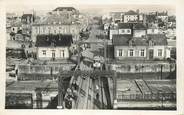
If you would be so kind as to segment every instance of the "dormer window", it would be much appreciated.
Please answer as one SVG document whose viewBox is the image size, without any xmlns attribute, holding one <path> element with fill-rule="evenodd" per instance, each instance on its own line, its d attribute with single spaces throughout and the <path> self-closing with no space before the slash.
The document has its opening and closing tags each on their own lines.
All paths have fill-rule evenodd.
<svg viewBox="0 0 184 115">
<path fill-rule="evenodd" d="M 51 44 L 52 47 L 55 47 L 55 43 L 53 41 Z"/>
<path fill-rule="evenodd" d="M 135 46 L 135 44 L 134 40 L 130 40 L 129 42 L 129 46 Z"/>
<path fill-rule="evenodd" d="M 154 42 L 150 40 L 149 42 L 149 46 L 154 46 Z"/>
</svg>

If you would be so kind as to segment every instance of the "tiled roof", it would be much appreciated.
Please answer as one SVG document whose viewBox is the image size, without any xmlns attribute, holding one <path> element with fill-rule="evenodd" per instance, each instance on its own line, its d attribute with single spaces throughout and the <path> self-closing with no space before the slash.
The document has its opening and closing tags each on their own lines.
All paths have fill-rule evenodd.
<svg viewBox="0 0 184 115">
<path fill-rule="evenodd" d="M 24 14 L 23 13 L 22 18 L 32 17 L 34 15 L 30 14 Z"/>
<path fill-rule="evenodd" d="M 134 25 L 133 28 L 134 29 L 147 29 L 147 28 L 144 24 L 140 23 L 138 23 Z"/>
<path fill-rule="evenodd" d="M 37 36 L 36 45 L 34 46 L 39 47 L 47 47 L 52 46 L 53 43 L 55 47 L 59 46 L 69 46 L 73 43 L 72 36 L 73 35 L 65 34 L 66 35 L 59 34 L 55 35 L 49 34 L 51 35 L 39 35 Z"/>
<path fill-rule="evenodd" d="M 129 11 L 124 14 L 126 15 L 138 15 L 138 13 L 132 10 L 129 10 Z"/>
<path fill-rule="evenodd" d="M 119 29 L 128 28 L 132 28 L 133 25 L 129 23 L 118 23 L 118 27 Z"/>
<path fill-rule="evenodd" d="M 128 46 L 129 45 L 129 41 L 132 37 L 131 36 L 117 35 L 113 35 L 112 37 L 112 41 L 113 45 L 118 46 Z"/>
<path fill-rule="evenodd" d="M 167 16 L 168 15 L 167 12 L 157 12 L 157 15 L 160 16 Z"/>
<path fill-rule="evenodd" d="M 67 10 L 68 11 L 77 10 L 73 7 L 58 7 L 52 11 L 60 11 Z"/>
<path fill-rule="evenodd" d="M 167 41 L 167 37 L 163 34 L 148 34 L 147 36 L 148 40 L 152 40 L 153 41 L 155 45 L 167 45 L 168 44 Z"/>
<path fill-rule="evenodd" d="M 149 44 L 149 40 L 153 41 L 154 45 L 158 46 L 161 45 L 167 45 L 168 43 L 167 44 L 167 39 L 165 35 L 161 34 L 149 34 L 149 35 L 142 37 L 133 37 L 129 35 L 130 36 L 126 35 L 128 36 L 120 35 L 114 35 L 112 36 L 113 40 L 112 38 L 113 45 L 118 46 L 129 46 L 129 41 L 133 40 L 132 41 L 133 45 L 138 46 L 148 46 Z"/>
<path fill-rule="evenodd" d="M 69 18 L 65 15 L 57 15 L 51 14 L 53 15 L 50 15 L 38 21 L 35 21 L 37 22 L 33 24 L 36 25 L 46 25 L 53 24 L 51 25 L 56 24 L 63 24 L 61 25 L 65 24 L 69 25 L 70 24 L 80 24 L 77 22 L 76 21 L 74 18 Z"/>
</svg>

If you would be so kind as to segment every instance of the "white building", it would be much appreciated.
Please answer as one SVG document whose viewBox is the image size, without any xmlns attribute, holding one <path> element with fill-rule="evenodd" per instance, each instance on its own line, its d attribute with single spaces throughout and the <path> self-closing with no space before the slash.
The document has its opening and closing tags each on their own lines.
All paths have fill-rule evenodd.
<svg viewBox="0 0 184 115">
<path fill-rule="evenodd" d="M 68 59 L 69 57 L 69 48 L 71 45 L 73 41 L 72 40 L 72 35 L 64 35 L 59 34 L 55 35 L 39 35 L 37 36 L 36 45 L 35 45 L 37 48 L 37 58 L 41 60 L 51 60 L 64 59 Z"/>
</svg>

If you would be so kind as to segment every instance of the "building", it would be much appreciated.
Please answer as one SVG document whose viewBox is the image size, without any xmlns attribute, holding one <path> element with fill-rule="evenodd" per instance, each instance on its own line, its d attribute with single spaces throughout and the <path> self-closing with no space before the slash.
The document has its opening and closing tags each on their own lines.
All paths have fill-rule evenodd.
<svg viewBox="0 0 184 115">
<path fill-rule="evenodd" d="M 165 35 L 159 34 L 151 34 L 146 36 L 140 37 L 135 37 L 119 35 L 113 35 L 113 39 L 112 40 L 114 47 L 114 57 L 119 60 L 149 60 L 158 59 L 160 60 L 165 59 L 170 57 L 166 54 L 167 52 L 167 40 Z"/>
<path fill-rule="evenodd" d="M 111 17 L 113 22 L 123 22 L 123 16 L 125 12 L 110 12 L 110 17 Z"/>
<path fill-rule="evenodd" d="M 109 33 L 109 39 L 111 40 L 113 35 L 126 35 L 124 36 L 128 35 L 132 35 L 133 34 L 133 30 L 132 29 L 133 25 L 129 23 L 119 23 L 115 25 L 110 28 Z"/>
<path fill-rule="evenodd" d="M 23 14 L 21 18 L 21 22 L 24 24 L 29 24 L 33 23 L 35 19 L 33 18 L 35 18 L 33 14 Z"/>
<path fill-rule="evenodd" d="M 22 24 L 19 22 L 15 22 L 17 23 L 12 23 L 11 26 L 11 32 L 16 33 L 18 33 L 19 30 L 22 30 Z"/>
<path fill-rule="evenodd" d="M 73 42 L 72 37 L 72 35 L 64 35 L 59 34 L 55 35 L 38 35 L 37 38 L 35 46 L 37 47 L 37 58 L 41 60 L 51 60 L 64 59 L 68 59 L 69 57 L 69 48 Z"/>
<path fill-rule="evenodd" d="M 36 36 L 38 35 L 45 34 L 45 35 L 50 34 L 72 34 L 72 37 L 74 41 L 77 41 L 79 38 L 79 33 L 81 29 L 80 23 L 76 22 L 71 20 L 66 17 L 54 14 L 52 15 L 50 15 L 41 20 L 37 22 L 32 25 L 32 32 L 31 34 L 33 42 L 37 41 L 36 40 Z"/>
<path fill-rule="evenodd" d="M 164 22 L 168 22 L 168 12 L 167 11 L 165 12 L 159 12 L 155 13 L 157 14 L 157 19 L 159 19 Z"/>
<path fill-rule="evenodd" d="M 123 19 L 125 23 L 130 22 L 136 22 L 138 19 L 138 13 L 132 10 L 131 10 L 127 12 L 126 12 L 123 17 L 125 17 Z"/>
<path fill-rule="evenodd" d="M 80 12 L 73 7 L 59 7 L 55 8 L 52 12 L 52 14 L 62 15 L 65 14 L 69 16 L 80 14 L 78 13 Z"/>
<path fill-rule="evenodd" d="M 133 29 L 133 36 L 136 37 L 141 37 L 146 35 L 146 32 L 147 28 L 144 24 L 140 23 L 136 23 L 138 24 L 134 24 Z"/>
<path fill-rule="evenodd" d="M 158 34 L 159 32 L 159 30 L 158 25 L 154 24 L 150 24 L 150 26 L 148 23 L 147 34 Z"/>
</svg>

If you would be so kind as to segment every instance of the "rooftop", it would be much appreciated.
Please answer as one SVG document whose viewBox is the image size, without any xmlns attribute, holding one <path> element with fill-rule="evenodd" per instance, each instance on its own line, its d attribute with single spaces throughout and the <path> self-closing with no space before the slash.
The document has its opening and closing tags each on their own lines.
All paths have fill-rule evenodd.
<svg viewBox="0 0 184 115">
<path fill-rule="evenodd" d="M 132 10 L 127 11 L 129 12 L 125 12 L 125 15 L 138 15 L 138 13 Z"/>
<path fill-rule="evenodd" d="M 63 36 L 63 34 L 59 34 L 55 35 L 49 34 L 51 35 L 38 35 L 37 38 L 35 46 L 38 47 L 48 47 L 53 45 L 56 46 L 70 46 L 73 42 L 72 35 L 68 34 L 64 34 Z"/>
<path fill-rule="evenodd" d="M 141 23 L 138 23 L 134 25 L 133 28 L 134 29 L 145 29 L 143 30 L 147 29 L 146 25 L 145 25 Z"/>
<path fill-rule="evenodd" d="M 167 37 L 163 34 L 148 34 L 147 37 L 150 41 L 151 39 L 155 44 L 156 45 L 167 45 L 168 43 L 167 41 Z"/>
<path fill-rule="evenodd" d="M 130 35 L 125 35 L 127 36 L 123 35 L 114 35 L 112 36 L 113 40 L 114 41 L 112 41 L 115 46 L 129 46 L 129 42 L 132 41 L 133 45 L 138 46 L 148 46 L 149 44 L 150 39 L 154 44 L 155 45 L 159 46 L 160 45 L 167 45 L 168 43 L 167 44 L 167 39 L 165 35 L 161 34 L 148 34 L 147 36 L 139 37 L 133 37 Z"/>
<path fill-rule="evenodd" d="M 118 23 L 118 27 L 119 29 L 123 29 L 124 27 L 124 29 L 128 28 L 132 28 L 133 25 L 129 23 Z"/>
<path fill-rule="evenodd" d="M 34 15 L 30 14 L 24 14 L 23 13 L 22 18 L 32 17 Z"/>
<path fill-rule="evenodd" d="M 33 24 L 36 25 L 42 25 L 57 24 L 77 24 L 73 18 L 72 19 L 67 16 L 69 15 L 63 15 L 65 14 L 61 15 L 63 14 L 60 15 L 52 14 L 42 19 L 37 21 L 38 22 Z"/>
<path fill-rule="evenodd" d="M 73 11 L 77 10 L 73 7 L 58 7 L 53 10 L 54 11 L 64 11 L 65 10 L 69 11 Z"/>
</svg>

